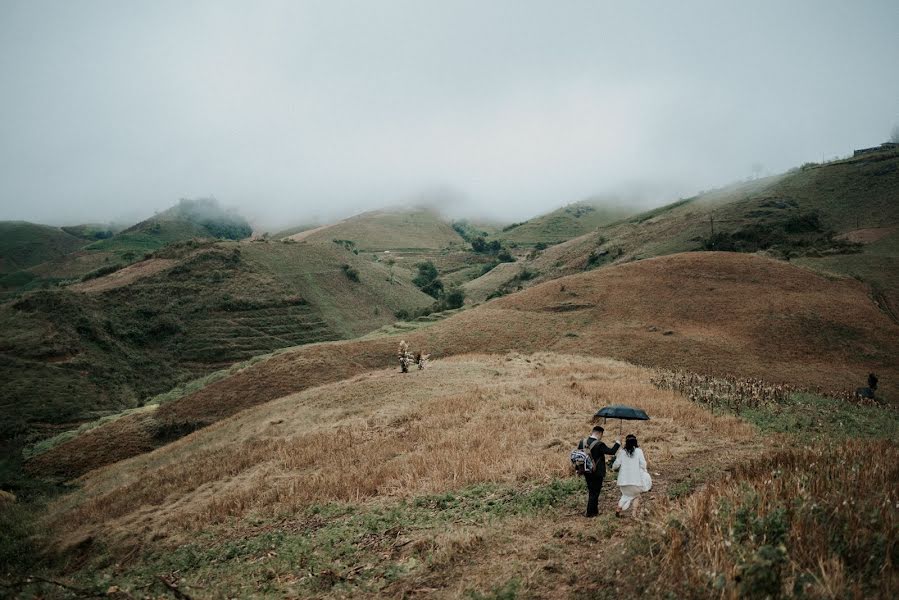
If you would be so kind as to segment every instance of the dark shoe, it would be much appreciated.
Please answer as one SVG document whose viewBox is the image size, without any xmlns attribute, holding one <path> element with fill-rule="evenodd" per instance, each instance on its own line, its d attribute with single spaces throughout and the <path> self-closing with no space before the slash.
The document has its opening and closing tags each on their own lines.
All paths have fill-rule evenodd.
<svg viewBox="0 0 899 600">
<path fill-rule="evenodd" d="M 594 518 L 598 516 L 598 513 L 584 513 L 584 516 L 588 518 Z"/>
</svg>

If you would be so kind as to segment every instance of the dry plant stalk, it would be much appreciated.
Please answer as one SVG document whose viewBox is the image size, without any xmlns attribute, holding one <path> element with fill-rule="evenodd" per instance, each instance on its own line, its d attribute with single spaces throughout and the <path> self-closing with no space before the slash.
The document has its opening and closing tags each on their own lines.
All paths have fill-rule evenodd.
<svg viewBox="0 0 899 600">
<path fill-rule="evenodd" d="M 722 598 L 794 596 L 828 598 L 894 597 L 899 587 L 899 572 L 895 563 L 899 546 L 899 448 L 893 442 L 850 440 L 842 445 L 788 449 L 736 467 L 730 481 L 702 490 L 687 499 L 675 520 L 670 513 L 657 520 L 666 530 L 660 555 L 653 559 L 659 568 L 657 585 L 676 594 L 689 595 L 699 589 L 716 589 Z"/>
</svg>

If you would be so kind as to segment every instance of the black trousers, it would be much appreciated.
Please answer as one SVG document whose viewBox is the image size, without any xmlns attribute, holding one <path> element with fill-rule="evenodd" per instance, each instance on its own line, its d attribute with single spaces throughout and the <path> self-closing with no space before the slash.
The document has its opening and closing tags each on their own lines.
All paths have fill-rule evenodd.
<svg viewBox="0 0 899 600">
<path fill-rule="evenodd" d="M 604 473 L 599 473 L 595 474 L 584 474 L 588 490 L 588 498 L 586 512 L 586 516 L 593 516 L 598 515 L 598 501 L 604 478 Z"/>
</svg>

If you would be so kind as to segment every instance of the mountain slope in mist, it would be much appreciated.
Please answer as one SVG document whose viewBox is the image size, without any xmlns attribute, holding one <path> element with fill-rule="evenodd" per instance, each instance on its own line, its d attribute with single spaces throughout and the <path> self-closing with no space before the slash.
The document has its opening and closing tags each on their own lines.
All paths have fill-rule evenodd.
<svg viewBox="0 0 899 600">
<path fill-rule="evenodd" d="M 67 288 L 36 292 L 0 306 L 2 393 L 8 402 L 3 406 L 4 437 L 32 429 L 40 423 L 55 424 L 81 419 L 102 411 L 135 406 L 148 396 L 167 390 L 176 383 L 261 354 L 299 344 L 357 336 L 394 321 L 395 311 L 413 311 L 430 305 L 434 300 L 402 277 L 390 274 L 385 266 L 361 258 L 335 244 L 314 244 L 246 242 L 191 242 L 159 251 L 152 259 L 139 262 L 122 271 Z"/>
<path fill-rule="evenodd" d="M 687 251 L 716 250 L 759 253 L 859 277 L 882 292 L 894 309 L 899 306 L 899 281 L 896 277 L 895 260 L 899 258 L 896 227 L 899 221 L 899 152 L 889 151 L 818 165 L 808 165 L 780 175 L 733 185 L 648 211 L 547 249 L 488 280 L 466 284 L 482 296 L 503 293 L 568 274 L 639 259 Z"/>
<path fill-rule="evenodd" d="M 460 313 L 432 325 L 394 335 L 306 346 L 272 357 L 162 404 L 154 413 L 128 417 L 63 444 L 32 461 L 34 471 L 73 476 L 134 454 L 153 444 L 153 431 L 188 431 L 193 425 L 215 423 L 249 407 L 318 385 L 345 379 L 394 364 L 397 344 L 402 335 L 414 349 L 432 353 L 435 358 L 472 352 L 550 351 L 615 358 L 649 366 L 688 370 L 715 375 L 734 375 L 842 392 L 863 383 L 870 369 L 882 374 L 884 397 L 894 399 L 899 372 L 893 359 L 899 354 L 899 327 L 875 307 L 862 284 L 853 280 L 831 280 L 783 262 L 751 255 L 711 252 L 667 256 L 588 272 L 552 281 Z"/>
<path fill-rule="evenodd" d="M 516 223 L 505 227 L 490 237 L 506 243 L 532 246 L 540 243 L 550 245 L 559 243 L 585 234 L 603 226 L 633 215 L 638 210 L 617 199 L 596 198 L 570 204 L 556 210 L 533 218 L 521 223 Z"/>
</svg>

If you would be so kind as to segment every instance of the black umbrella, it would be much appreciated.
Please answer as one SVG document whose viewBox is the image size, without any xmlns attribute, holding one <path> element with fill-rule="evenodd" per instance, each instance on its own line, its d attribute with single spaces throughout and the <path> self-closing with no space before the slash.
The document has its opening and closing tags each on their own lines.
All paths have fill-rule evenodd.
<svg viewBox="0 0 899 600">
<path fill-rule="evenodd" d="M 613 418 L 621 420 L 649 420 L 649 416 L 641 409 L 620 405 L 612 405 L 600 409 L 593 417 Z M 622 424 L 620 423 L 620 433 Z"/>
</svg>

